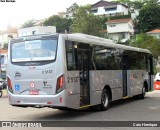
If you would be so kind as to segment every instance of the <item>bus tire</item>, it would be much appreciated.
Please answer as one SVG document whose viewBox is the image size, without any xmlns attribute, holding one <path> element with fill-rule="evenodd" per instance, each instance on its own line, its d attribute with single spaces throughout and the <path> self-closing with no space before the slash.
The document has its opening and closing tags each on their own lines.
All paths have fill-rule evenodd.
<svg viewBox="0 0 160 130">
<path fill-rule="evenodd" d="M 111 100 L 110 98 L 109 91 L 108 93 L 107 89 L 104 89 L 102 93 L 101 98 L 100 110 L 104 111 L 108 109 L 110 105 Z"/>
<path fill-rule="evenodd" d="M 145 98 L 146 90 L 146 89 L 143 85 L 142 92 L 142 93 L 139 97 L 140 99 L 144 99 Z"/>
<path fill-rule="evenodd" d="M 0 89 L 0 97 L 2 97 L 2 91 Z"/>
</svg>

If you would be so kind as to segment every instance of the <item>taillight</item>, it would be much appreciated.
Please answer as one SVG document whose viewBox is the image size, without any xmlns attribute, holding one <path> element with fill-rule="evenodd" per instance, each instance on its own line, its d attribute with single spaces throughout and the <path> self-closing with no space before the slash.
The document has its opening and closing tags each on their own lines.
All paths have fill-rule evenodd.
<svg viewBox="0 0 160 130">
<path fill-rule="evenodd" d="M 7 80 L 8 90 L 13 93 L 13 91 L 11 81 L 9 77 L 7 77 Z"/>
<path fill-rule="evenodd" d="M 56 89 L 56 93 L 57 93 L 61 92 L 64 88 L 64 76 L 62 75 L 58 77 L 57 82 Z"/>
</svg>

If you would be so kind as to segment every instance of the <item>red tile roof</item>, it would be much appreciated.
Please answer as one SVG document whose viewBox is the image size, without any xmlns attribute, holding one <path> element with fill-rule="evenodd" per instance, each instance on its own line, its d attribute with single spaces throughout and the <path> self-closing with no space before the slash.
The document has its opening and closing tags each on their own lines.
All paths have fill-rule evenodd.
<svg viewBox="0 0 160 130">
<path fill-rule="evenodd" d="M 110 20 L 106 22 L 108 23 L 126 23 L 130 21 L 131 20 L 133 20 L 131 18 L 128 18 L 124 19 L 120 19 Z"/>
<path fill-rule="evenodd" d="M 11 33 L 17 33 L 17 29 L 15 28 L 10 28 L 4 31 L 0 32 L 0 34 Z"/>
<path fill-rule="evenodd" d="M 108 31 L 106 30 L 101 30 L 98 32 L 106 33 Z"/>
<path fill-rule="evenodd" d="M 157 29 L 147 32 L 148 34 L 153 33 L 160 33 L 160 29 Z"/>
<path fill-rule="evenodd" d="M 0 49 L 0 52 L 1 54 L 8 53 L 8 50 L 6 50 Z"/>
<path fill-rule="evenodd" d="M 105 7 L 108 6 L 113 6 L 116 5 L 114 6 L 121 5 L 122 5 L 127 8 L 129 7 L 127 5 L 116 2 L 110 2 L 103 0 L 101 0 L 96 3 L 92 5 L 91 4 L 91 8 Z"/>
<path fill-rule="evenodd" d="M 91 6 L 93 8 L 104 7 L 105 6 L 118 5 L 115 3 L 101 0 Z"/>
</svg>

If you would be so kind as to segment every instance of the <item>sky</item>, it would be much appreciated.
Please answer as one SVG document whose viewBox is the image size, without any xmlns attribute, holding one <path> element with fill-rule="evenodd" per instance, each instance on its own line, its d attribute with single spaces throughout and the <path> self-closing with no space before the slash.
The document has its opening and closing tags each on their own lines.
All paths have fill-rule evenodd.
<svg viewBox="0 0 160 130">
<path fill-rule="evenodd" d="M 99 1 L 100 0 L 13 0 L 16 2 L 1 2 L 4 1 L 8 1 L 6 0 L 0 0 L 0 30 L 4 30 L 10 25 L 14 27 L 21 25 L 26 21 L 32 19 L 39 20 L 53 15 L 58 13 L 59 12 L 66 11 L 66 8 L 70 7 L 72 4 L 76 2 L 78 5 L 93 4 Z M 10 1 L 14 1 L 12 0 L 7 0 Z M 109 1 L 111 0 L 107 0 Z"/>
</svg>

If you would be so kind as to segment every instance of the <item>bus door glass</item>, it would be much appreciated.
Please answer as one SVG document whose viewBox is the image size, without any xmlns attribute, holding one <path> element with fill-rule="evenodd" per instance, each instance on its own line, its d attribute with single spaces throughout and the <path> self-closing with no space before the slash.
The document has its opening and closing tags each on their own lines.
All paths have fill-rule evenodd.
<svg viewBox="0 0 160 130">
<path fill-rule="evenodd" d="M 148 73 L 149 79 L 148 77 L 149 81 L 149 91 L 152 90 L 153 90 L 153 84 L 154 80 L 153 82 L 154 75 L 153 64 L 153 59 L 154 58 L 150 57 L 148 59 Z"/>
<path fill-rule="evenodd" d="M 123 67 L 122 73 L 123 77 L 122 75 L 123 81 L 123 97 L 126 96 L 127 96 L 127 90 L 128 92 L 127 87 L 128 86 L 127 83 L 128 85 L 127 78 L 128 80 L 127 75 L 127 70 L 129 70 L 129 56 L 127 55 L 123 55 L 122 58 L 122 69 Z"/>
<path fill-rule="evenodd" d="M 89 105 L 90 103 L 90 98 L 89 83 L 89 59 L 90 51 L 88 50 L 82 49 L 78 49 L 78 56 L 77 54 L 78 58 L 78 66 L 79 70 L 80 84 L 80 106 Z"/>
</svg>

